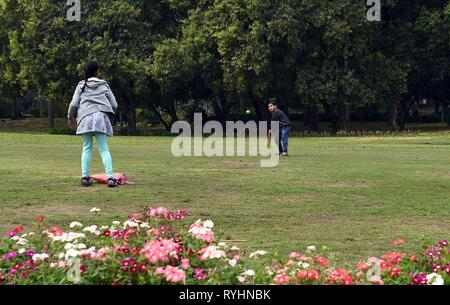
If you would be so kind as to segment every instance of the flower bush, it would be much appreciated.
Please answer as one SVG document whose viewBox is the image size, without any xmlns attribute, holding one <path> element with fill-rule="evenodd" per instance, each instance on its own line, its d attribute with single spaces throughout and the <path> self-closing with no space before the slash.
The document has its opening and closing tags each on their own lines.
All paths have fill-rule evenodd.
<svg viewBox="0 0 450 305">
<path fill-rule="evenodd" d="M 55 284 L 59 285 L 74 284 L 131 285 L 192 284 L 196 285 L 211 284 L 238 284 L 243 285 L 264 284 L 287 285 L 330 285 L 381 284 L 441 285 L 450 283 L 450 253 L 448 242 L 443 240 L 433 246 L 411 254 L 394 251 L 384 254 L 380 258 L 372 257 L 346 268 L 336 266 L 324 248 L 319 251 L 313 246 L 308 247 L 303 253 L 291 252 L 287 258 L 281 258 L 262 250 L 256 251 L 247 255 L 237 247 L 219 240 L 213 231 L 214 223 L 209 220 L 198 220 L 189 225 L 185 224 L 190 213 L 182 210 L 173 212 L 164 207 L 150 208 L 146 212 L 130 215 L 125 222 L 115 221 L 108 225 L 101 226 L 97 224 L 85 226 L 79 222 L 73 222 L 64 230 L 56 226 L 47 226 L 43 215 L 36 220 L 33 232 L 24 233 L 25 228 L 21 226 L 10 231 L 0 244 L 0 284 L 20 285 L 27 284 Z M 391 244 L 398 249 L 403 249 L 404 239 L 398 239 Z M 99 209 L 94 208 L 92 212 L 99 213 Z"/>
</svg>

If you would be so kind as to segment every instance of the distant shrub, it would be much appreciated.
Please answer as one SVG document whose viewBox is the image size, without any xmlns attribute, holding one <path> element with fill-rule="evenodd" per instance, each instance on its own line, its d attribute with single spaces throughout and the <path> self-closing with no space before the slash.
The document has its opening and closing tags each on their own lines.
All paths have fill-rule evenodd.
<svg viewBox="0 0 450 305">
<path fill-rule="evenodd" d="M 53 135 L 76 135 L 76 130 L 75 130 L 68 128 L 52 128 L 49 133 Z"/>
</svg>

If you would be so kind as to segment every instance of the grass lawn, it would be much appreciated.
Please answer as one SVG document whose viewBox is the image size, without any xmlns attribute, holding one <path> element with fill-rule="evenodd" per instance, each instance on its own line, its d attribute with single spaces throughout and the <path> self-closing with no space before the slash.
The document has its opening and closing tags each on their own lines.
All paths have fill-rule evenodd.
<svg viewBox="0 0 450 305">
<path fill-rule="evenodd" d="M 123 220 L 130 213 L 139 212 L 146 206 L 165 206 L 175 209 L 186 209 L 194 215 L 190 220 L 200 218 L 214 220 L 217 230 L 223 231 L 225 239 L 242 240 L 236 244 L 249 251 L 263 249 L 285 254 L 291 251 L 303 251 L 308 245 L 327 246 L 336 254 L 338 262 L 355 262 L 370 255 L 376 256 L 391 248 L 389 243 L 399 236 L 418 241 L 423 235 L 436 241 L 450 236 L 450 135 L 444 132 L 400 137 L 321 138 L 292 138 L 290 144 L 291 156 L 282 160 L 276 169 L 259 168 L 259 159 L 251 157 L 219 158 L 174 158 L 170 152 L 171 137 L 113 137 L 110 144 L 116 170 L 127 173 L 134 184 L 111 190 L 100 184 L 87 189 L 79 186 L 81 141 L 80 137 L 7 132 L 0 134 L 0 231 L 2 235 L 14 226 L 31 224 L 38 215 L 45 214 L 49 222 L 66 228 L 71 221 L 78 220 L 85 224 Z M 93 173 L 103 172 L 98 152 L 94 153 L 92 168 Z M 89 210 L 95 206 L 103 210 L 99 216 L 90 215 Z"/>
</svg>

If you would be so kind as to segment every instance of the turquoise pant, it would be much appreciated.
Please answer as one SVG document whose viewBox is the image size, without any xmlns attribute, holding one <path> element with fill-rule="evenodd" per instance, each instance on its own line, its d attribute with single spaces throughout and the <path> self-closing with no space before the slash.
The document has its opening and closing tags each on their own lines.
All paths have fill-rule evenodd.
<svg viewBox="0 0 450 305">
<path fill-rule="evenodd" d="M 81 161 L 82 165 L 82 177 L 90 177 L 90 165 L 92 157 L 93 138 L 95 137 L 98 145 L 99 152 L 101 156 L 105 171 L 106 175 L 110 178 L 114 178 L 113 168 L 112 163 L 112 158 L 108 147 L 107 136 L 106 134 L 97 132 L 92 132 L 90 133 L 82 134 L 83 145 L 83 149 Z"/>
</svg>

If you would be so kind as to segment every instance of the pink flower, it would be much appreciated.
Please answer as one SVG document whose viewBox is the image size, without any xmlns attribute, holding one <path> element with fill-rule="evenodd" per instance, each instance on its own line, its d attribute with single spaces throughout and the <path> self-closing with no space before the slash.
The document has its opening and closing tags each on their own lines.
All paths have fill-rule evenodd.
<svg viewBox="0 0 450 305">
<path fill-rule="evenodd" d="M 380 276 L 375 275 L 371 277 L 370 280 L 371 282 L 376 283 L 380 285 L 384 285 L 384 281 L 382 281 Z"/>
<path fill-rule="evenodd" d="M 405 241 L 405 239 L 398 237 L 400 238 L 395 239 L 391 244 L 393 246 L 397 246 L 402 245 Z"/>
<path fill-rule="evenodd" d="M 301 256 L 300 255 L 298 252 L 291 252 L 289 255 L 289 259 L 295 259 Z"/>
<path fill-rule="evenodd" d="M 6 260 L 10 261 L 16 258 L 17 257 L 17 253 L 15 252 L 11 252 L 7 254 L 6 253 L 5 259 L 6 257 Z"/>
<path fill-rule="evenodd" d="M 274 280 L 274 283 L 277 285 L 285 285 L 288 281 L 288 279 L 286 275 L 282 274 L 281 275 L 277 275 Z"/>
<path fill-rule="evenodd" d="M 145 256 L 151 263 L 155 264 L 160 260 L 166 263 L 169 262 L 169 256 L 174 258 L 177 254 L 177 250 L 179 245 L 173 241 L 173 239 L 168 240 L 162 239 L 163 240 L 157 239 L 152 242 L 153 243 L 148 244 L 144 247 L 143 252 Z"/>
<path fill-rule="evenodd" d="M 186 276 L 185 271 L 179 268 L 171 266 L 167 266 L 164 270 L 164 275 L 166 279 L 166 281 L 174 283 L 181 282 L 185 283 L 186 279 Z"/>
<path fill-rule="evenodd" d="M 190 268 L 189 259 L 184 259 L 180 262 L 182 263 L 181 268 L 185 270 L 189 269 Z"/>
<path fill-rule="evenodd" d="M 159 215 L 162 215 L 168 212 L 167 208 L 163 207 L 159 207 L 156 209 L 156 213 Z"/>
</svg>

